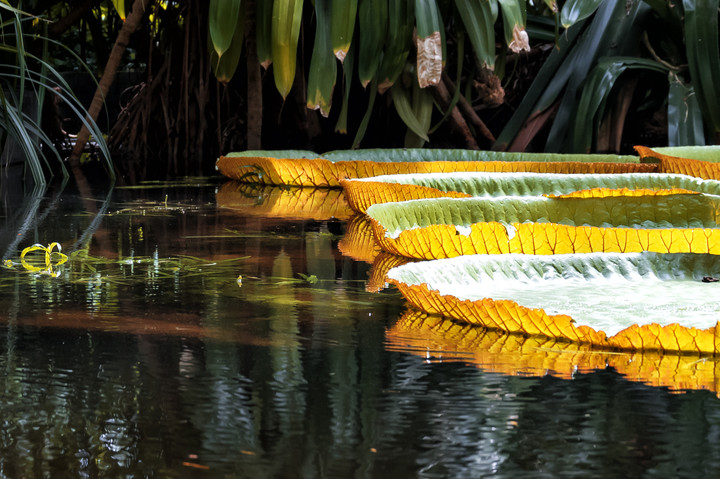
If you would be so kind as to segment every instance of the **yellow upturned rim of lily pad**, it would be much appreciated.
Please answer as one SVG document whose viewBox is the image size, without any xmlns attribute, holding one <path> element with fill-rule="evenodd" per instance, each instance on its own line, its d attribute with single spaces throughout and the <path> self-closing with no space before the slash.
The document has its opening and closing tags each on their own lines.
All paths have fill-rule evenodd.
<svg viewBox="0 0 720 479">
<path fill-rule="evenodd" d="M 367 178 L 346 179 L 341 182 L 352 209 L 363 214 L 374 204 L 432 198 L 455 197 L 547 196 L 562 196 L 566 195 L 602 197 L 611 196 L 636 196 L 696 192 L 720 195 L 720 182 L 707 180 L 678 174 L 636 173 L 589 174 L 566 173 L 562 174 L 527 172 L 498 173 L 490 172 L 455 172 L 445 173 L 389 175 Z"/>
<path fill-rule="evenodd" d="M 676 354 L 647 351 L 640 352 L 630 351 L 619 353 L 615 351 L 603 351 L 590 345 L 567 342 L 553 338 L 512 334 L 475 326 L 436 315 L 432 315 L 410 308 L 386 332 L 386 349 L 410 353 L 432 361 L 459 361 L 477 366 L 486 371 L 511 375 L 553 376 L 570 379 L 577 374 L 610 367 L 630 380 L 679 391 L 692 389 L 713 391 L 717 394 L 720 390 L 720 379 L 716 372 L 720 359 L 705 357 L 695 354 Z"/>
<path fill-rule="evenodd" d="M 218 159 L 216 166 L 219 172 L 229 178 L 247 182 L 274 185 L 326 187 L 341 187 L 340 180 L 351 178 L 364 178 L 384 175 L 471 171 L 512 172 L 577 173 L 593 174 L 610 173 L 653 172 L 657 170 L 657 164 L 641 164 L 638 157 L 613 155 L 574 155 L 494 152 L 490 151 L 424 149 L 389 149 L 379 150 L 338 151 L 320 155 L 307 151 L 251 151 L 231 153 Z"/>
<path fill-rule="evenodd" d="M 688 252 L 720 254 L 720 196 L 700 194 L 671 194 L 665 195 L 548 198 L 544 197 L 466 198 L 443 198 L 371 205 L 367 212 L 372 221 L 375 237 L 382 249 L 393 254 L 420 259 L 437 259 L 473 254 L 503 254 L 516 253 L 548 255 L 570 253 L 651 251 L 661 253 L 677 253 Z"/>
<path fill-rule="evenodd" d="M 480 255 L 408 264 L 392 269 L 387 276 L 413 307 L 430 314 L 437 314 L 483 327 L 526 336 L 538 336 L 591 346 L 605 350 L 678 352 L 717 355 L 720 351 L 720 328 L 717 321 L 720 300 L 715 283 L 702 280 L 720 272 L 720 257 L 711 255 L 636 253 L 632 254 L 598 254 L 545 256 L 527 255 Z"/>
</svg>

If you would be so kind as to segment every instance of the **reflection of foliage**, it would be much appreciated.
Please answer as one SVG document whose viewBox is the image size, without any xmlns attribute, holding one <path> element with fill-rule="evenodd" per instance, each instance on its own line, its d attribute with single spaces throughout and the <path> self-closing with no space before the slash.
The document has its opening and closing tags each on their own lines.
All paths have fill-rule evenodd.
<svg viewBox="0 0 720 479">
<path fill-rule="evenodd" d="M 10 6 L 8 2 L 0 4 L 0 11 L 9 14 L 0 25 L 0 31 L 3 40 L 0 46 L 0 151 L 6 150 L 12 152 L 12 148 L 18 148 L 27 159 L 27 164 L 35 183 L 45 184 L 47 176 L 51 176 L 54 169 L 60 169 L 66 177 L 68 173 L 60 160 L 52 169 L 47 158 L 50 154 L 61 160 L 60 153 L 55 145 L 62 141 L 62 127 L 54 128 L 43 122 L 43 114 L 47 113 L 46 106 L 62 100 L 93 134 L 109 168 L 110 176 L 114 175 L 109 153 L 100 132 L 94 122 L 85 118 L 86 112 L 67 83 L 53 65 L 49 53 L 49 45 L 63 46 L 42 34 L 29 35 L 27 31 L 38 30 L 29 25 L 40 20 Z"/>
</svg>

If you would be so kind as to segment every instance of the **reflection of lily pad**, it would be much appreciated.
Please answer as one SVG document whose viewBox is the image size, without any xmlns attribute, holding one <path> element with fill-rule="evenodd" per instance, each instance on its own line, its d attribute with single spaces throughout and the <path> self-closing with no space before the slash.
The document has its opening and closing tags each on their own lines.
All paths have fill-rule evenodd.
<svg viewBox="0 0 720 479">
<path fill-rule="evenodd" d="M 503 333 L 408 309 L 386 334 L 386 347 L 392 350 L 408 352 L 433 360 L 444 361 L 460 361 L 476 365 L 484 370 L 511 375 L 542 375 L 551 374 L 565 378 L 572 378 L 576 373 L 612 367 L 631 380 L 678 390 L 695 389 L 706 389 L 717 393 L 720 389 L 716 372 L 718 359 L 686 354 L 665 354 L 657 352 L 631 352 L 623 353 L 598 351 L 591 346 L 560 341 L 536 336 L 528 337 Z"/>
<path fill-rule="evenodd" d="M 406 175 L 388 175 L 369 178 L 341 180 L 351 207 L 358 212 L 365 213 L 368 207 L 374 204 L 426 198 L 451 197 L 485 197 L 563 195 L 579 191 L 588 190 L 608 196 L 618 193 L 623 195 L 638 194 L 652 194 L 656 192 L 684 190 L 719 195 L 720 191 L 720 182 L 704 180 L 686 175 L 629 173 L 625 174 L 592 174 L 506 173 L 471 172 Z"/>
<path fill-rule="evenodd" d="M 657 170 L 657 164 L 641 164 L 638 157 L 611 155 L 571 155 L 528 153 L 515 153 L 463 150 L 415 149 L 378 149 L 373 150 L 329 152 L 320 156 L 306 151 L 250 151 L 235 153 L 220 157 L 216 164 L 219 171 L 226 177 L 252 183 L 279 185 L 326 187 L 340 187 L 339 179 L 348 178 L 363 178 L 389 174 L 467 171 L 490 171 L 505 172 L 528 171 L 550 173 L 611 173 L 652 172 Z"/>
<path fill-rule="evenodd" d="M 422 259 L 434 259 L 469 254 L 502 253 L 552 254 L 598 252 L 636 252 L 640 251 L 720 253 L 720 197 L 700 194 L 652 195 L 635 197 L 579 198 L 517 197 L 493 198 L 444 198 L 372 205 L 366 213 L 372 219 L 376 239 L 383 249 L 394 254 Z"/>
<path fill-rule="evenodd" d="M 221 186 L 216 195 L 216 199 L 219 206 L 251 215 L 258 215 L 276 218 L 326 220 L 333 218 L 342 219 L 349 219 L 353 214 L 341 190 L 290 187 L 284 188 L 250 185 L 239 181 L 228 181 Z"/>
<path fill-rule="evenodd" d="M 716 284 L 701 282 L 702 278 L 720 271 L 720 257 L 714 255 L 637 253 L 631 254 L 606 254 L 540 256 L 532 255 L 479 255 L 403 265 L 390 271 L 387 277 L 415 307 L 432 314 L 440 314 L 471 323 L 508 332 L 542 336 L 604 348 L 624 350 L 649 350 L 712 353 L 720 352 L 716 331 L 720 301 Z"/>
</svg>

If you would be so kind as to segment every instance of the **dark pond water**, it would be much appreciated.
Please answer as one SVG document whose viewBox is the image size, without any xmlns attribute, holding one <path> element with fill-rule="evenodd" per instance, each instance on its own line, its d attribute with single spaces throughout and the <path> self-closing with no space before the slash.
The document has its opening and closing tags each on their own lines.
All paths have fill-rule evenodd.
<svg viewBox="0 0 720 479">
<path fill-rule="evenodd" d="M 720 477 L 720 402 L 717 397 L 716 363 L 707 358 L 605 355 L 490 333 L 410 312 L 395 289 L 382 289 L 377 277 L 394 260 L 377 254 L 359 220 L 352 220 L 340 192 L 255 189 L 215 180 L 183 181 L 81 195 L 60 187 L 20 196 L 5 191 L 0 204 L 0 250 L 4 264 L 0 274 L 0 477 L 207 477 L 290 478 L 637 477 Z M 68 261 L 53 253 L 49 273 L 29 272 L 19 259 L 25 246 L 59 242 Z M 26 266 L 45 269 L 42 251 L 25 255 Z"/>
</svg>

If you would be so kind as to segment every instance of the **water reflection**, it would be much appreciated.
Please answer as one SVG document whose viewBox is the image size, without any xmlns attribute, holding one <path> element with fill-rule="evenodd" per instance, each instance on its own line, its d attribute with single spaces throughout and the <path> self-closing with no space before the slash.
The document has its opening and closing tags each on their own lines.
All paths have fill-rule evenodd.
<svg viewBox="0 0 720 479">
<path fill-rule="evenodd" d="M 542 348 L 510 347 L 511 341 L 497 342 L 475 331 L 453 336 L 448 328 L 426 319 L 418 326 L 405 315 L 404 300 L 393 290 L 365 291 L 375 266 L 341 254 L 339 246 L 350 226 L 337 218 L 258 213 L 267 194 L 244 206 L 216 204 L 215 185 L 175 185 L 116 190 L 91 202 L 70 192 L 5 200 L 1 249 L 17 260 L 22 246 L 59 241 L 70 258 L 57 279 L 16 269 L 0 269 L 0 477 L 479 477 L 492 474 L 502 477 L 615 476 L 717 475 L 720 470 L 717 437 L 720 432 L 720 400 L 706 390 L 673 395 L 668 387 L 711 387 L 713 363 L 679 359 L 675 369 L 658 360 L 635 356 L 628 364 L 644 364 L 635 372 L 604 359 L 573 368 L 579 357 L 594 355 L 580 351 L 535 361 Z M 623 377 L 650 371 L 657 367 L 655 387 Z M 14 246 L 11 231 L 27 232 Z"/>
</svg>

